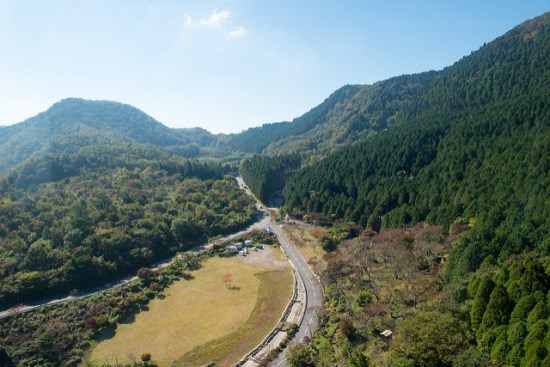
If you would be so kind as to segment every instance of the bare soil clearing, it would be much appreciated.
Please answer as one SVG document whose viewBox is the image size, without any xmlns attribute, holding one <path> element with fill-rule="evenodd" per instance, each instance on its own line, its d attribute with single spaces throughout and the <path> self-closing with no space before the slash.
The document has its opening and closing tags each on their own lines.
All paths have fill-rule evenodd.
<svg viewBox="0 0 550 367">
<path fill-rule="evenodd" d="M 243 257 L 238 255 L 234 257 L 234 261 L 241 263 L 254 265 L 266 269 L 280 269 L 291 268 L 290 264 L 280 249 L 268 246 L 264 246 L 264 249 L 259 249 L 256 251 L 250 250 L 248 255 Z"/>
</svg>

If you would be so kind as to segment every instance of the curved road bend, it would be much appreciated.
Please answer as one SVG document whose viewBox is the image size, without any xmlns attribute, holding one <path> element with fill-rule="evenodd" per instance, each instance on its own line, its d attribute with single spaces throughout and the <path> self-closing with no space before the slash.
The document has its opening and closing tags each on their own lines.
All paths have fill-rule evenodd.
<svg viewBox="0 0 550 367">
<path fill-rule="evenodd" d="M 303 281 L 305 286 L 306 296 L 305 304 L 306 310 L 304 317 L 295 336 L 292 341 L 295 342 L 301 342 L 306 335 L 310 339 L 317 329 L 319 322 L 319 313 L 323 306 L 323 295 L 322 286 L 318 279 L 310 269 L 305 260 L 286 236 L 277 223 L 272 223 L 272 230 L 276 235 L 282 247 L 296 270 Z M 288 348 L 285 348 L 273 362 L 269 366 L 278 367 L 286 366 L 286 355 Z"/>
<path fill-rule="evenodd" d="M 293 342 L 298 342 L 302 341 L 304 337 L 311 337 L 317 329 L 319 321 L 318 318 L 318 312 L 322 309 L 323 303 L 323 298 L 322 287 L 317 278 L 309 268 L 306 262 L 276 223 L 272 222 L 270 217 L 261 217 L 246 229 L 220 239 L 217 241 L 227 241 L 242 234 L 255 229 L 263 229 L 267 226 L 271 226 L 279 241 L 283 249 L 304 283 L 306 292 L 306 299 L 305 303 L 306 311 Z M 75 296 L 70 296 L 63 298 L 45 300 L 29 305 L 21 306 L 16 308 L 0 311 L 0 319 L 12 315 L 55 304 L 66 302 L 74 299 L 83 298 L 103 291 L 117 287 L 135 279 L 135 276 L 129 276 L 118 281 L 109 283 L 97 288 L 81 292 Z M 286 366 L 286 355 L 287 349 L 286 347 L 270 365 L 278 367 Z M 206 244 L 189 250 L 195 252 L 202 252 L 214 244 Z M 153 265 L 153 269 L 169 265 L 173 258 Z M 240 176 L 237 180 L 241 188 L 249 193 Z"/>
<path fill-rule="evenodd" d="M 304 283 L 306 292 L 305 303 L 306 311 L 301 323 L 295 336 L 292 341 L 295 342 L 301 342 L 305 336 L 311 338 L 317 329 L 319 322 L 319 313 L 323 306 L 323 295 L 322 286 L 319 280 L 310 269 L 305 260 L 297 250 L 281 229 L 275 222 L 271 221 L 271 217 L 266 217 L 270 220 L 269 224 L 276 235 L 281 246 Z M 273 367 L 280 367 L 287 366 L 286 359 L 286 354 L 289 348 L 285 348 L 274 361 L 269 364 Z M 250 195 L 254 197 L 246 185 L 242 177 L 235 177 L 240 187 Z M 258 202 L 257 207 L 260 211 L 262 208 L 262 204 Z"/>
</svg>

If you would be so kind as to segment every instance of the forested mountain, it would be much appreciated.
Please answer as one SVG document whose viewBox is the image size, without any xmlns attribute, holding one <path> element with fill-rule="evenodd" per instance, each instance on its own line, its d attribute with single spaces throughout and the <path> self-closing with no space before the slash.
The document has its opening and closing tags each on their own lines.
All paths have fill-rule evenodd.
<svg viewBox="0 0 550 367">
<path fill-rule="evenodd" d="M 260 127 L 251 128 L 240 133 L 229 136 L 229 143 L 233 149 L 254 153 L 264 152 L 270 154 L 289 154 L 298 152 L 310 154 L 324 155 L 338 147 L 368 137 L 371 133 L 384 130 L 395 123 L 397 114 L 405 104 L 415 95 L 422 91 L 436 73 L 427 71 L 426 73 L 396 77 L 370 85 L 347 85 L 334 92 L 326 100 L 303 115 L 290 122 L 265 124 Z"/>
<path fill-rule="evenodd" d="M 203 154 L 202 149 L 208 149 L 209 155 L 217 155 L 218 139 L 203 129 L 170 129 L 136 108 L 128 105 L 106 101 L 93 101 L 71 98 L 60 101 L 47 110 L 34 117 L 15 125 L 0 128 L 0 172 L 17 165 L 34 154 L 55 151 L 73 152 L 83 146 L 102 144 L 113 144 L 121 141 L 142 143 L 161 147 L 187 157 L 195 157 Z"/>
<path fill-rule="evenodd" d="M 321 275 L 326 278 L 327 318 L 311 348 L 295 349 L 294 353 L 311 359 L 311 365 L 328 365 L 336 361 L 363 366 L 371 365 L 365 354 L 379 359 L 373 365 L 426 366 L 550 366 L 550 176 L 550 12 L 517 27 L 435 75 L 424 90 L 413 97 L 398 113 L 395 125 L 363 142 L 344 148 L 291 176 L 285 187 L 286 210 L 294 215 L 315 218 L 324 217 L 325 222 L 345 220 L 379 231 L 386 244 L 378 248 L 376 232 L 367 231 L 353 243 L 344 243 L 324 258 L 328 263 Z M 436 275 L 426 263 L 413 265 L 409 273 L 398 273 L 413 263 L 414 253 L 422 254 L 412 225 L 424 221 L 441 225 L 450 233 L 461 226 L 470 228 L 452 246 L 440 280 L 434 283 L 418 279 Z M 380 301 L 378 292 L 386 280 L 377 277 L 377 267 L 393 269 L 397 286 L 388 285 L 385 303 Z M 375 338 L 388 325 L 393 325 L 394 339 L 386 343 Z M 426 289 L 442 292 L 417 308 L 418 295 L 427 294 Z M 390 241 L 398 230 L 390 227 L 401 227 L 407 238 Z M 401 314 L 399 305 L 412 307 Z"/>
<path fill-rule="evenodd" d="M 74 151 L 66 151 L 67 144 L 60 145 L 58 149 L 53 149 L 49 152 L 36 155 L 0 176 L 0 194 L 9 191 L 26 190 L 30 187 L 35 187 L 40 184 L 52 182 L 79 175 L 86 172 L 117 168 L 136 169 L 142 169 L 149 168 L 166 171 L 167 174 L 179 174 L 183 177 L 205 179 L 220 179 L 223 175 L 224 169 L 220 164 L 213 162 L 202 162 L 195 159 L 187 159 L 167 152 L 162 149 L 145 144 L 131 143 L 122 144 L 111 137 L 109 145 L 103 142 L 88 146 L 86 142 L 79 143 L 73 134 L 72 141 L 76 146 L 82 143 L 82 147 Z"/>
<path fill-rule="evenodd" d="M 239 171 L 257 197 L 267 204 L 271 195 L 284 187 L 287 178 L 298 169 L 302 160 L 306 165 L 317 161 L 338 148 L 367 138 L 375 133 L 383 131 L 396 123 L 398 114 L 411 99 L 422 91 L 435 75 L 434 71 L 420 74 L 396 77 L 370 85 L 348 85 L 336 91 L 322 103 L 305 114 L 289 122 L 269 124 L 249 129 L 238 134 L 229 136 L 229 144 L 235 149 L 258 153 L 263 152 L 264 156 L 256 156 L 243 160 Z"/>
<path fill-rule="evenodd" d="M 272 194 L 283 189 L 287 179 L 291 174 L 300 168 L 301 158 L 299 154 L 295 153 L 290 155 L 283 155 L 271 157 L 263 155 L 256 155 L 251 158 L 244 160 L 241 164 L 239 171 L 253 193 L 263 202 L 270 205 L 269 200 Z"/>
<path fill-rule="evenodd" d="M 291 122 L 272 123 L 248 129 L 238 134 L 214 135 L 202 128 L 174 129 L 167 127 L 135 107 L 110 101 L 93 101 L 71 98 L 60 101 L 47 110 L 21 123 L 6 127 L 0 127 L 0 155 L 4 156 L 0 164 L 0 172 L 13 167 L 35 154 L 61 150 L 76 150 L 83 145 L 108 144 L 122 140 L 156 146 L 184 157 L 212 157 L 234 162 L 243 153 L 267 153 L 271 155 L 301 153 L 307 157 L 312 156 L 314 161 L 339 147 L 365 138 L 376 132 L 382 131 L 395 123 L 398 113 L 411 98 L 422 91 L 434 76 L 435 71 L 418 74 L 396 77 L 370 85 L 347 85 L 336 91 L 320 104 Z"/>
<path fill-rule="evenodd" d="M 133 107 L 116 103 L 69 99 L 58 103 L 47 111 L 22 123 L 0 130 L 3 153 L 0 180 L 0 307 L 95 285 L 128 273 L 199 243 L 204 243 L 207 238 L 240 228 L 251 220 L 255 212 L 254 202 L 239 189 L 235 181 L 223 175 L 226 170 L 220 163 L 180 157 L 171 148 L 185 149 L 189 141 L 206 145 L 212 142 L 204 130 L 195 129 L 190 136 L 186 131 L 169 129 Z"/>
<path fill-rule="evenodd" d="M 549 110 L 550 88 L 548 81 L 550 38 L 550 15 L 546 14 L 518 27 L 437 74 L 425 92 L 415 97 L 406 107 L 399 125 L 360 144 L 343 149 L 320 162 L 299 172 L 290 179 L 284 192 L 288 209 L 294 212 L 318 212 L 354 221 L 375 228 L 405 225 L 427 219 L 435 223 L 448 224 L 460 217 L 476 218 L 478 225 L 454 256 L 449 267 L 449 274 L 464 274 L 477 268 L 483 259 L 490 255 L 496 260 L 527 249 L 536 249 L 547 254 L 550 223 L 548 203 L 550 180 L 548 148 L 550 144 Z"/>
</svg>

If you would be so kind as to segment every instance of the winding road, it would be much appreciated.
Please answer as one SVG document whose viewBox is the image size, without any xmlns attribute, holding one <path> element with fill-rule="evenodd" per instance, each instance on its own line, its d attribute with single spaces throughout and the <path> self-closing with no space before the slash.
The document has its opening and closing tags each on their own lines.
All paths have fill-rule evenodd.
<svg viewBox="0 0 550 367">
<path fill-rule="evenodd" d="M 298 330 L 292 342 L 301 342 L 306 337 L 311 338 L 317 329 L 319 324 L 319 313 L 323 306 L 323 291 L 322 286 L 318 278 L 311 270 L 304 259 L 284 233 L 279 225 L 272 223 L 272 229 L 278 239 L 283 249 L 303 282 L 306 294 L 305 301 L 305 313 Z M 286 366 L 286 354 L 289 348 L 285 348 L 274 361 L 271 362 L 270 366 L 279 367 Z"/>
<path fill-rule="evenodd" d="M 279 225 L 272 221 L 271 216 L 264 216 L 260 210 L 256 220 L 248 228 L 216 240 L 215 243 L 223 243 L 254 229 L 264 229 L 270 225 L 280 244 L 299 277 L 298 281 L 303 282 L 305 293 L 304 302 L 305 312 L 296 334 L 292 342 L 302 342 L 305 337 L 311 338 L 319 326 L 319 312 L 323 306 L 323 293 L 322 286 L 318 278 L 311 270 L 304 259 L 287 237 Z M 36 309 L 90 296 L 125 284 L 135 279 L 137 276 L 131 275 L 95 288 L 83 291 L 61 298 L 46 299 L 25 305 L 20 305 L 0 312 L 0 319 Z M 286 366 L 286 355 L 288 348 L 285 348 L 275 360 L 271 362 L 270 366 L 281 367 Z M 212 247 L 214 243 L 207 243 L 189 250 L 188 252 L 199 253 Z M 173 257 L 151 265 L 151 269 L 157 269 L 167 266 L 173 261 Z M 239 186 L 249 194 L 253 196 L 241 178 L 236 177 Z M 259 202 L 256 207 L 261 210 L 262 206 Z"/>
<path fill-rule="evenodd" d="M 322 285 L 318 278 L 311 270 L 302 256 L 285 234 L 280 225 L 276 224 L 269 216 L 269 224 L 273 232 L 277 237 L 280 244 L 299 277 L 298 281 L 302 281 L 305 289 L 305 313 L 300 324 L 297 333 L 291 342 L 302 342 L 306 336 L 311 339 L 318 327 L 319 323 L 319 313 L 323 307 L 323 290 Z M 282 367 L 287 366 L 286 359 L 286 354 L 289 348 L 285 348 L 278 356 L 275 360 L 269 364 L 273 367 Z M 236 179 L 240 187 L 253 197 L 241 177 L 237 177 Z M 258 202 L 258 208 L 261 209 L 261 204 Z"/>
</svg>

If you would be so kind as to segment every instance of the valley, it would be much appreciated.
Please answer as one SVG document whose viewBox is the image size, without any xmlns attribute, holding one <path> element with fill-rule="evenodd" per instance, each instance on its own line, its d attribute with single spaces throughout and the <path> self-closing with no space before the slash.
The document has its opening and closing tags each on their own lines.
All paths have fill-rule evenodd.
<svg viewBox="0 0 550 367">
<path fill-rule="evenodd" d="M 268 123 L 233 134 L 214 134 L 202 129 L 171 129 L 135 107 L 121 103 L 70 98 L 59 101 L 45 111 L 18 124 L 0 129 L 0 366 L 65 367 L 96 366 L 173 366 L 234 365 L 275 329 L 281 331 L 261 356 L 249 358 L 247 366 L 332 367 L 415 366 L 550 366 L 550 81 L 550 12 L 520 24 L 444 69 L 395 77 L 367 85 L 346 85 L 336 90 L 317 106 L 289 122 Z M 238 254 L 237 242 L 260 244 L 264 249 Z M 262 209 L 281 192 L 282 206 Z M 294 321 L 279 323 L 283 310 L 290 310 Z M 294 275 L 301 295 L 292 299 Z"/>
</svg>

